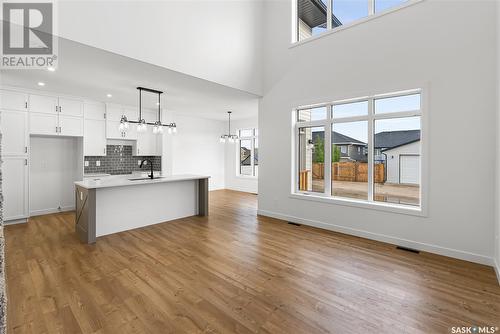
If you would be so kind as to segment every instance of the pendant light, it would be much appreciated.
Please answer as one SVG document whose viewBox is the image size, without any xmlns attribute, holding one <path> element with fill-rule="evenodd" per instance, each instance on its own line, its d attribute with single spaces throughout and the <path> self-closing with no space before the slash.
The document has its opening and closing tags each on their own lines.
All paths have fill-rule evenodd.
<svg viewBox="0 0 500 334">
<path fill-rule="evenodd" d="M 152 130 L 153 134 L 163 134 L 164 130 L 163 127 L 168 127 L 168 134 L 175 133 L 177 132 L 177 128 L 176 123 L 163 124 L 161 121 L 161 97 L 162 91 L 141 87 L 136 87 L 139 91 L 139 117 L 137 121 L 128 120 L 126 116 L 122 115 L 119 126 L 119 132 L 127 132 L 129 129 L 129 123 L 137 124 L 137 132 L 141 133 L 147 131 L 147 125 L 154 125 Z M 144 91 L 158 95 L 158 100 L 157 104 L 158 108 L 158 119 L 154 123 L 146 122 L 142 115 L 142 92 Z"/>
<path fill-rule="evenodd" d="M 232 135 L 231 132 L 231 111 L 228 111 L 228 133 L 220 136 L 220 143 L 226 143 L 227 140 L 230 143 L 234 143 L 238 138 L 238 136 L 236 135 Z"/>
</svg>

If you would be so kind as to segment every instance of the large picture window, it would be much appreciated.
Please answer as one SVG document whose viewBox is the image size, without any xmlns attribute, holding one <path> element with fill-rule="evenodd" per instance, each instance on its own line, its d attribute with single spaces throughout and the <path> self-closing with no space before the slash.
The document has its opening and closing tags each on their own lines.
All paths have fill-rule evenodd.
<svg viewBox="0 0 500 334">
<path fill-rule="evenodd" d="M 421 201 L 421 172 L 422 166 L 421 131 L 422 127 L 421 114 L 421 90 L 413 90 L 356 99 L 306 108 L 299 108 L 295 111 L 296 161 L 295 189 L 298 194 L 313 194 L 325 197 L 376 203 L 384 202 L 389 205 L 420 207 Z"/>
<path fill-rule="evenodd" d="M 239 131 L 239 153 L 238 170 L 238 174 L 242 176 L 251 176 L 258 177 L 258 146 L 259 148 L 258 139 L 258 129 L 243 129 Z"/>
<path fill-rule="evenodd" d="M 405 3 L 408 0 L 294 0 L 297 6 L 296 11 L 297 15 L 296 28 L 296 36 L 294 42 L 303 40 L 320 34 L 332 29 L 346 25 L 372 15 L 377 14 Z M 330 20 L 326 19 L 330 15 Z"/>
</svg>

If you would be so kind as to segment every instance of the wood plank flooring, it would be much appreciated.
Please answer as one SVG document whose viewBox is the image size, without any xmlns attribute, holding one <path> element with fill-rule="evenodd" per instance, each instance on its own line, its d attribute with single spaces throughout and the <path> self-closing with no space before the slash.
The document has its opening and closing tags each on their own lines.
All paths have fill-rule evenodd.
<svg viewBox="0 0 500 334">
<path fill-rule="evenodd" d="M 449 333 L 451 326 L 487 325 L 500 327 L 500 290 L 493 268 L 425 253 L 415 254 L 397 250 L 391 245 L 308 227 L 291 225 L 279 220 L 256 216 L 256 196 L 227 190 L 211 192 L 209 217 L 193 217 L 99 238 L 95 245 L 86 245 L 79 242 L 74 232 L 74 214 L 70 213 L 42 216 L 31 219 L 28 224 L 5 227 L 7 263 L 8 323 L 9 333 L 341 333 Z"/>
</svg>

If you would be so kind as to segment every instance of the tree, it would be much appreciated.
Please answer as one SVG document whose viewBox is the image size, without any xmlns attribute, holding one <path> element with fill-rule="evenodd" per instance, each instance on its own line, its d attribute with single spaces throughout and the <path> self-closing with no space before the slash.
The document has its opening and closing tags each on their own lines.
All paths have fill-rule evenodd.
<svg viewBox="0 0 500 334">
<path fill-rule="evenodd" d="M 338 162 L 340 161 L 341 151 L 340 153 L 340 148 L 334 144 L 333 143 L 332 152 L 332 162 Z"/>
<path fill-rule="evenodd" d="M 314 144 L 313 161 L 313 163 L 323 163 L 324 161 L 324 139 L 318 136 Z"/>
</svg>

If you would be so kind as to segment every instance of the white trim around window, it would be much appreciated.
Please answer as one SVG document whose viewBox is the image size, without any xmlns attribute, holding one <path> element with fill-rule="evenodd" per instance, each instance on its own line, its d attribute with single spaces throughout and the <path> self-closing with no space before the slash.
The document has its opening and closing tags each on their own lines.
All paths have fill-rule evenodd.
<svg viewBox="0 0 500 334">
<path fill-rule="evenodd" d="M 369 11 L 368 16 L 358 19 L 341 26 L 335 28 L 331 27 L 331 22 L 327 22 L 327 30 L 319 34 L 299 41 L 297 37 L 298 27 L 298 12 L 297 10 L 298 0 L 291 0 L 292 9 L 291 11 L 292 15 L 291 34 L 291 43 L 289 48 L 293 48 L 298 46 L 330 35 L 350 28 L 381 17 L 414 5 L 425 0 L 408 0 L 405 2 L 377 13 L 374 12 L 374 0 L 369 0 Z M 330 0 L 327 6 L 327 15 L 331 15 L 332 11 L 331 9 Z"/>
<path fill-rule="evenodd" d="M 236 176 L 242 178 L 249 179 L 254 179 L 258 178 L 258 165 L 259 164 L 255 165 L 255 157 L 256 143 L 258 143 L 258 128 L 246 128 L 242 129 L 238 129 L 238 133 L 239 137 L 237 141 L 236 150 Z M 250 161 L 251 175 L 241 173 L 241 153 L 240 149 L 242 140 L 249 140 L 251 143 L 251 150 Z M 243 134 L 247 131 L 250 131 L 251 135 L 247 135 Z"/>
<path fill-rule="evenodd" d="M 290 198 L 320 202 L 332 204 L 370 209 L 417 216 L 427 216 L 428 178 L 428 144 L 427 139 L 428 123 L 427 118 L 428 98 L 426 89 L 420 88 L 385 94 L 375 94 L 357 98 L 351 98 L 322 103 L 298 106 L 293 108 L 292 117 L 292 173 Z M 325 143 L 330 143 L 333 124 L 338 123 L 354 122 L 355 121 L 368 121 L 368 167 L 368 193 L 368 200 L 332 196 L 331 191 L 331 164 L 324 164 L 324 193 L 309 192 L 299 190 L 299 128 L 324 126 Z M 420 117 L 420 186 L 419 190 L 420 206 L 415 206 L 375 201 L 373 200 L 374 182 L 373 174 L 374 156 L 374 125 L 376 120 L 393 119 L 406 117 Z M 408 111 L 375 114 L 374 107 L 374 101 L 381 98 L 405 96 L 405 95 L 420 94 L 420 109 Z M 361 101 L 368 101 L 368 115 L 333 119 L 332 110 L 334 105 Z M 326 107 L 328 111 L 328 117 L 324 120 L 304 122 L 297 122 L 297 112 L 307 108 Z M 326 148 L 325 144 L 325 161 L 331 161 L 331 150 Z"/>
</svg>

